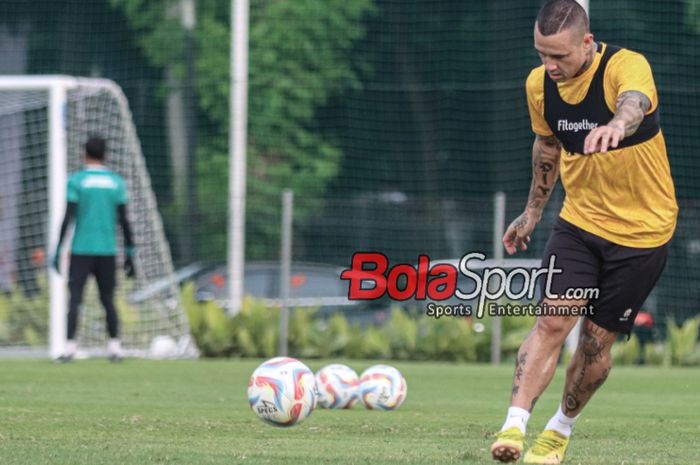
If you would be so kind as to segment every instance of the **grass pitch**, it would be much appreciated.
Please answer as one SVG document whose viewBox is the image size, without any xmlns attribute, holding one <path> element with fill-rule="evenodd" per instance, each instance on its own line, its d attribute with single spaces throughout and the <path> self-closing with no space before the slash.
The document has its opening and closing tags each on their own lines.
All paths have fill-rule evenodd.
<svg viewBox="0 0 700 465">
<path fill-rule="evenodd" d="M 162 362 L 130 360 L 115 366 L 103 360 L 78 361 L 64 366 L 46 361 L 0 360 L 0 465 L 22 464 L 85 465 L 111 464 L 333 464 L 493 464 L 488 451 L 494 434 L 504 419 L 509 398 L 512 367 L 434 363 L 391 363 L 401 370 L 408 382 L 408 399 L 398 411 L 369 411 L 357 406 L 350 411 L 316 410 L 303 424 L 285 430 L 261 423 L 248 407 L 246 393 L 248 377 L 261 360 L 231 361 L 184 361 Z M 572 464 L 700 464 L 698 441 L 700 434 L 700 369 L 616 368 L 588 406 L 576 427 L 565 463 Z M 564 370 L 561 366 L 553 383 L 540 399 L 530 422 L 529 441 L 555 411 L 561 392 Z M 373 363 L 365 361 L 344 361 L 359 373 Z M 309 365 L 314 371 L 326 363 L 312 360 Z"/>
</svg>

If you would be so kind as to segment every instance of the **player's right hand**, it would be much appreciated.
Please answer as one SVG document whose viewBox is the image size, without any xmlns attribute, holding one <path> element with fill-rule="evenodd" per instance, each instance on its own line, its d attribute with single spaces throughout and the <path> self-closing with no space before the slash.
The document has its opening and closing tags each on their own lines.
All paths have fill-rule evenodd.
<svg viewBox="0 0 700 465">
<path fill-rule="evenodd" d="M 125 274 L 127 278 L 131 278 L 135 277 L 135 270 L 132 258 L 130 255 L 126 255 L 124 262 L 124 268 Z"/>
<path fill-rule="evenodd" d="M 540 219 L 541 216 L 530 210 L 526 210 L 509 225 L 503 237 L 503 244 L 508 254 L 513 255 L 519 250 L 523 251 L 527 250 L 531 235 Z"/>
</svg>

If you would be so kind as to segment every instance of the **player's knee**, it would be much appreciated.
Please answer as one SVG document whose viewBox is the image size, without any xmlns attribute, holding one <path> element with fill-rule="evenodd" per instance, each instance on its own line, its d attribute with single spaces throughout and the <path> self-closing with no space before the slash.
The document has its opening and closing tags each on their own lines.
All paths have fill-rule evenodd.
<svg viewBox="0 0 700 465">
<path fill-rule="evenodd" d="M 566 318 L 556 317 L 539 317 L 536 322 L 534 330 L 538 332 L 549 341 L 554 343 L 562 344 L 571 328 L 571 325 Z"/>
</svg>

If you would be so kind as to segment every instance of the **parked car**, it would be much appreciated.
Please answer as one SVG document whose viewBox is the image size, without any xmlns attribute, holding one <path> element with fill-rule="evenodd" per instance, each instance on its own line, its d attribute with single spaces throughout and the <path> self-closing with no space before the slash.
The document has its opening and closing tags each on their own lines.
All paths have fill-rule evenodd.
<svg viewBox="0 0 700 465">
<path fill-rule="evenodd" d="M 344 268 L 332 265 L 309 263 L 292 263 L 290 280 L 290 306 L 317 308 L 316 316 L 324 318 L 338 312 L 342 313 L 350 322 L 365 324 L 381 323 L 387 318 L 392 306 L 383 301 L 376 302 L 354 301 L 348 300 L 348 283 L 340 279 L 340 275 Z M 244 293 L 253 297 L 266 300 L 270 305 L 280 305 L 280 266 L 278 262 L 259 261 L 246 263 L 244 274 Z M 228 289 L 227 268 L 225 263 L 210 267 L 207 271 L 200 273 L 194 281 L 196 288 L 195 298 L 199 301 L 217 301 L 224 307 L 228 297 Z"/>
</svg>

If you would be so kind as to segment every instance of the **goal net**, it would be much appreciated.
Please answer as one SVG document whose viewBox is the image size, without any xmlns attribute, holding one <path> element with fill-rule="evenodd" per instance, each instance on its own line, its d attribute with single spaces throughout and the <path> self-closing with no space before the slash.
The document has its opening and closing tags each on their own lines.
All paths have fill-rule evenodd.
<svg viewBox="0 0 700 465">
<path fill-rule="evenodd" d="M 60 355 L 64 349 L 67 302 L 65 267 L 62 276 L 49 269 L 66 205 L 66 181 L 69 174 L 81 168 L 84 143 L 91 134 L 106 138 L 108 144 L 107 165 L 126 180 L 129 198 L 128 213 L 134 238 L 136 278 L 127 280 L 122 272 L 123 249 L 122 236 L 118 233 L 118 285 L 114 299 L 119 313 L 122 343 L 128 356 L 146 356 L 153 340 L 162 341 L 167 335 L 174 343 L 168 355 L 173 357 L 194 356 L 197 352 L 192 340 L 173 273 L 170 251 L 126 98 L 119 87 L 110 80 L 60 77 L 14 76 L 0 78 L 0 253 L 0 352 L 49 350 L 51 358 Z M 105 319 L 94 281 L 89 279 L 80 313 L 78 336 L 79 349 L 90 356 L 105 352 L 107 335 Z M 69 254 L 70 236 L 64 242 L 64 253 Z"/>
</svg>

